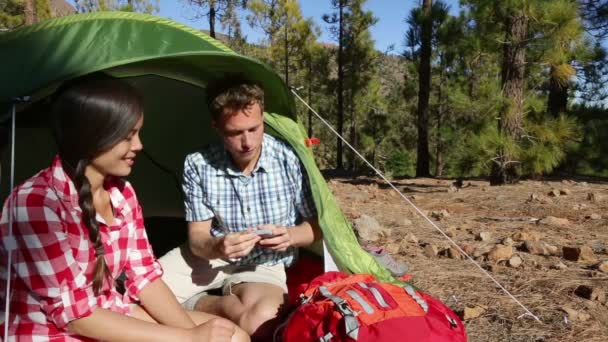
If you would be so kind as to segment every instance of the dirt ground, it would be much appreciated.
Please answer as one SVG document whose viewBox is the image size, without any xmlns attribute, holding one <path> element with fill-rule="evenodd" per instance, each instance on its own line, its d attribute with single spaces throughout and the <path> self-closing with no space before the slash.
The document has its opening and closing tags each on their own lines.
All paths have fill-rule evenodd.
<svg viewBox="0 0 608 342">
<path fill-rule="evenodd" d="M 488 182 L 474 180 L 453 184 L 453 180 L 421 179 L 394 180 L 395 186 L 450 236 L 542 322 L 524 314 L 525 310 L 503 292 L 469 260 L 445 250 L 451 246 L 447 239 L 418 214 L 399 194 L 380 179 L 367 177 L 327 179 L 331 188 L 346 216 L 353 221 L 363 215 L 373 216 L 383 227 L 391 230 L 373 244 L 385 246 L 397 260 L 405 262 L 410 267 L 415 285 L 444 302 L 463 317 L 466 307 L 468 312 L 465 322 L 470 341 L 608 341 L 608 303 L 605 296 L 608 291 L 608 274 L 598 270 L 598 264 L 608 258 L 608 181 L 569 179 L 545 181 L 523 181 L 514 185 L 491 187 Z M 515 267 L 507 260 L 489 261 L 487 252 L 498 244 L 513 245 L 513 255 L 521 258 L 522 264 Z M 571 261 L 564 258 L 562 247 L 591 247 L 590 260 Z M 526 239 L 542 241 L 551 246 L 551 253 L 529 253 L 523 246 Z M 440 254 L 433 256 L 429 246 L 435 246 Z M 567 220 L 547 221 L 549 216 Z"/>
</svg>

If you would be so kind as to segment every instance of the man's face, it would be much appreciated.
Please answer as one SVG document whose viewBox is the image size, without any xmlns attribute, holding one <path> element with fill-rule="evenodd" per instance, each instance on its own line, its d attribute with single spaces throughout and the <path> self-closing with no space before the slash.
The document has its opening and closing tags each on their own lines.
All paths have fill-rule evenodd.
<svg viewBox="0 0 608 342">
<path fill-rule="evenodd" d="M 263 134 L 264 134 L 263 115 L 260 105 L 258 103 L 254 103 L 235 113 L 224 112 L 219 119 L 214 121 L 213 125 L 218 131 L 222 137 L 225 148 L 229 153 L 234 164 L 243 171 L 252 171 L 261 153 Z"/>
</svg>

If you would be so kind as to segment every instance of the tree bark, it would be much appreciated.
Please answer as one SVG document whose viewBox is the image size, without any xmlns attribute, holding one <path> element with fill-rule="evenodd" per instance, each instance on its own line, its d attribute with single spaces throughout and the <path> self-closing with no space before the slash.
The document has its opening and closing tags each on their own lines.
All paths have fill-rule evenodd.
<svg viewBox="0 0 608 342">
<path fill-rule="evenodd" d="M 343 88 L 344 75 L 343 64 L 343 37 L 344 33 L 343 22 L 343 16 L 344 0 L 339 0 L 339 33 L 338 44 L 339 42 L 338 51 L 338 74 L 337 95 L 338 99 L 337 118 L 337 131 L 341 137 L 343 134 L 344 109 Z M 337 138 L 337 148 L 336 169 L 343 170 L 343 148 L 341 139 Z"/>
<path fill-rule="evenodd" d="M 308 103 L 312 108 L 312 71 L 313 73 L 312 66 L 312 54 L 308 56 Z M 312 138 L 313 134 L 312 121 L 312 111 L 309 107 L 308 112 L 308 138 Z"/>
<path fill-rule="evenodd" d="M 215 25 L 216 15 L 215 2 L 213 1 L 209 1 L 209 17 L 208 15 L 209 23 L 209 28 L 210 36 L 215 39 L 216 38 L 215 31 Z"/>
<path fill-rule="evenodd" d="M 24 22 L 26 26 L 31 25 L 37 22 L 36 17 L 36 0 L 25 0 L 24 3 Z"/>
<path fill-rule="evenodd" d="M 287 16 L 285 17 L 284 32 L 284 60 L 285 66 L 284 70 L 285 76 L 285 82 L 288 87 L 289 87 L 289 58 L 288 41 L 287 20 Z"/>
<path fill-rule="evenodd" d="M 511 100 L 511 104 L 501 115 L 498 127 L 500 132 L 517 141 L 521 138 L 523 127 L 524 113 L 523 109 L 524 95 L 524 84 L 526 53 L 526 42 L 529 18 L 524 15 L 514 15 L 506 19 L 506 38 L 503 47 L 502 78 L 502 86 L 503 96 Z M 497 160 L 493 165 L 490 177 L 490 183 L 493 185 L 499 185 L 512 182 L 515 176 L 515 169 L 514 156 L 509 155 L 506 151 L 497 151 Z"/>
<path fill-rule="evenodd" d="M 431 70 L 430 66 L 431 54 L 432 22 L 431 12 L 432 0 L 424 0 L 423 7 L 423 18 L 421 32 L 421 49 L 419 71 L 419 91 L 418 102 L 417 125 L 418 136 L 417 151 L 417 160 L 416 177 L 425 177 L 429 176 L 430 159 L 428 141 L 428 109 L 429 103 Z"/>
<path fill-rule="evenodd" d="M 444 108 L 443 103 L 444 105 L 443 93 L 442 88 L 445 81 L 445 66 L 442 61 L 440 68 L 440 79 L 438 87 L 438 92 L 437 96 L 438 100 L 437 121 L 436 144 L 436 156 L 435 173 L 435 177 L 441 177 L 443 173 L 444 165 L 443 153 L 444 151 L 444 143 L 442 135 L 443 117 Z"/>
</svg>

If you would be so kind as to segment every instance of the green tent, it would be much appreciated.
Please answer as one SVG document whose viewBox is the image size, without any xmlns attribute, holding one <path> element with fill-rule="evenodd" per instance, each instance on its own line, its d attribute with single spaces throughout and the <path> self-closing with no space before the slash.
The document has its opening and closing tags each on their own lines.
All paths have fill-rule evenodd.
<svg viewBox="0 0 608 342">
<path fill-rule="evenodd" d="M 75 15 L 51 20 L 0 35 L 0 130 L 3 136 L 0 145 L 2 151 L 0 183 L 0 197 L 3 201 L 9 192 L 10 140 L 5 138 L 10 133 L 11 109 L 16 98 L 30 96 L 29 102 L 21 102 L 16 105 L 15 185 L 48 165 L 54 154 L 54 147 L 44 109 L 44 99 L 63 81 L 93 72 L 102 71 L 127 80 L 141 91 L 145 100 L 145 125 L 141 135 L 145 146 L 145 156 L 140 157 L 133 173 L 129 178 L 136 190 L 146 216 L 165 217 L 183 217 L 179 183 L 185 155 L 218 138 L 211 126 L 205 103 L 207 81 L 227 72 L 241 72 L 262 84 L 265 90 L 265 124 L 269 133 L 280 137 L 293 146 L 307 170 L 327 248 L 341 270 L 356 273 L 371 273 L 383 280 L 396 281 L 387 270 L 378 265 L 372 257 L 361 249 L 347 221 L 338 207 L 314 161 L 312 151 L 304 143 L 306 136 L 304 128 L 297 120 L 293 96 L 276 73 L 266 65 L 256 60 L 237 54 L 219 42 L 198 31 L 167 19 L 135 13 L 112 12 Z"/>
</svg>

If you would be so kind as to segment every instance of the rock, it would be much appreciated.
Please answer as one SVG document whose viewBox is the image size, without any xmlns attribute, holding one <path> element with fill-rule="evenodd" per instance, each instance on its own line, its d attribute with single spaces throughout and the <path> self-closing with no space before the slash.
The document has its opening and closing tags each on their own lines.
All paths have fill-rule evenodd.
<svg viewBox="0 0 608 342">
<path fill-rule="evenodd" d="M 562 180 L 561 183 L 567 185 L 572 185 L 576 183 L 575 181 L 571 180 Z"/>
<path fill-rule="evenodd" d="M 596 213 L 591 213 L 593 214 L 588 215 L 585 217 L 586 219 L 595 220 L 599 220 L 603 217 L 602 216 Z"/>
<path fill-rule="evenodd" d="M 512 257 L 508 260 L 508 265 L 511 267 L 516 268 L 520 266 L 523 262 L 521 258 L 518 256 L 516 255 Z"/>
<path fill-rule="evenodd" d="M 572 194 L 571 190 L 567 189 L 560 189 L 560 195 L 567 196 Z"/>
<path fill-rule="evenodd" d="M 376 219 L 370 216 L 366 215 L 362 215 L 353 222 L 354 228 L 359 236 L 360 240 L 369 241 L 376 241 L 380 238 L 390 236 L 391 230 L 381 226 Z"/>
<path fill-rule="evenodd" d="M 506 246 L 498 244 L 489 252 L 487 257 L 489 261 L 494 262 L 498 262 L 504 260 L 509 260 L 513 255 L 513 247 L 511 246 Z"/>
<path fill-rule="evenodd" d="M 393 255 L 399 254 L 401 247 L 400 243 L 387 243 L 385 246 L 386 251 L 390 254 Z"/>
<path fill-rule="evenodd" d="M 606 296 L 604 290 L 598 287 L 593 287 L 585 285 L 579 285 L 574 292 L 577 296 L 593 301 L 597 301 L 603 303 L 606 301 Z"/>
<path fill-rule="evenodd" d="M 399 222 L 397 223 L 401 223 L 400 224 L 407 227 L 412 225 L 413 224 L 412 221 L 406 218 L 403 219 Z"/>
<path fill-rule="evenodd" d="M 460 251 L 453 247 L 451 247 L 446 250 L 447 251 L 446 256 L 452 259 L 463 259 L 464 257 Z"/>
<path fill-rule="evenodd" d="M 596 265 L 596 268 L 600 271 L 606 273 L 608 273 L 608 261 L 603 261 Z"/>
<path fill-rule="evenodd" d="M 602 197 L 602 196 L 597 193 L 591 192 L 587 194 L 587 200 L 588 200 L 592 202 L 597 202 L 601 201 Z"/>
<path fill-rule="evenodd" d="M 531 231 L 527 232 L 519 232 L 512 235 L 512 239 L 515 241 L 539 241 L 541 237 L 540 233 L 539 233 L 535 231 Z"/>
<path fill-rule="evenodd" d="M 448 227 L 445 231 L 446 235 L 452 238 L 456 236 L 457 234 L 457 229 L 454 227 Z"/>
<path fill-rule="evenodd" d="M 588 207 L 587 206 L 586 204 L 577 204 L 573 206 L 573 209 L 576 210 L 582 210 Z"/>
<path fill-rule="evenodd" d="M 587 313 L 581 312 L 573 309 L 567 306 L 562 306 L 561 310 L 568 314 L 568 318 L 572 321 L 578 321 L 582 322 L 587 321 L 590 317 L 591 316 Z"/>
<path fill-rule="evenodd" d="M 598 303 L 593 301 L 587 300 L 583 301 L 582 301 L 584 306 L 588 309 L 593 310 L 591 309 L 596 309 L 598 307 Z"/>
<path fill-rule="evenodd" d="M 431 217 L 438 221 L 440 221 L 450 216 L 449 212 L 445 209 L 443 209 L 439 211 L 431 211 L 430 214 Z"/>
<path fill-rule="evenodd" d="M 480 305 L 478 305 L 473 307 L 465 306 L 464 310 L 463 319 L 464 320 L 468 320 L 479 317 L 480 316 L 487 310 L 487 307 Z"/>
<path fill-rule="evenodd" d="M 476 240 L 481 241 L 487 242 L 491 240 L 492 238 L 492 234 L 489 232 L 481 232 L 476 236 Z"/>
<path fill-rule="evenodd" d="M 570 224 L 569 220 L 564 218 L 560 218 L 552 216 L 548 216 L 539 221 L 540 225 L 541 224 L 556 226 L 566 226 Z"/>
<path fill-rule="evenodd" d="M 452 193 L 460 191 L 459 190 L 459 188 L 453 185 L 450 185 L 447 190 L 448 193 Z"/>
<path fill-rule="evenodd" d="M 476 249 L 476 248 L 474 245 L 470 244 L 461 244 L 460 246 L 462 250 L 470 256 L 472 256 L 474 253 Z"/>
<path fill-rule="evenodd" d="M 543 195 L 535 194 L 537 193 L 532 193 L 529 198 L 527 202 L 539 202 L 542 204 L 548 204 L 553 203 L 552 199 Z"/>
<path fill-rule="evenodd" d="M 543 241 L 525 241 L 522 249 L 527 252 L 534 255 L 541 255 L 545 256 L 554 255 L 558 254 L 559 249 L 556 247 L 548 244 Z"/>
<path fill-rule="evenodd" d="M 588 241 L 589 246 L 591 247 L 595 254 L 608 254 L 608 249 L 605 244 L 603 240 L 590 240 L 592 241 Z"/>
<path fill-rule="evenodd" d="M 438 250 L 436 246 L 432 244 L 427 244 L 424 249 L 424 255 L 430 258 L 436 257 L 438 253 Z"/>
<path fill-rule="evenodd" d="M 557 189 L 552 189 L 547 195 L 551 197 L 559 197 L 560 195 L 560 191 Z"/>
<path fill-rule="evenodd" d="M 419 240 L 413 233 L 408 233 L 405 238 L 405 241 L 409 243 L 418 244 Z"/>
<path fill-rule="evenodd" d="M 489 253 L 494 247 L 492 244 L 485 244 L 481 245 L 476 248 L 475 249 L 472 255 L 474 257 L 480 257 Z"/>
<path fill-rule="evenodd" d="M 346 195 L 349 201 L 354 202 L 365 202 L 369 200 L 369 196 L 365 193 L 358 191 L 352 191 Z"/>
<path fill-rule="evenodd" d="M 568 268 L 565 264 L 560 261 L 558 261 L 558 262 L 550 267 L 552 269 L 560 270 L 564 270 Z"/>
<path fill-rule="evenodd" d="M 563 257 L 567 260 L 579 262 L 596 262 L 597 260 L 595 255 L 593 251 L 590 247 L 586 246 L 578 247 L 570 247 L 564 246 L 562 249 Z"/>
<path fill-rule="evenodd" d="M 502 240 L 502 244 L 506 246 L 510 246 L 513 245 L 514 242 L 512 238 L 508 237 L 507 237 Z"/>
</svg>

